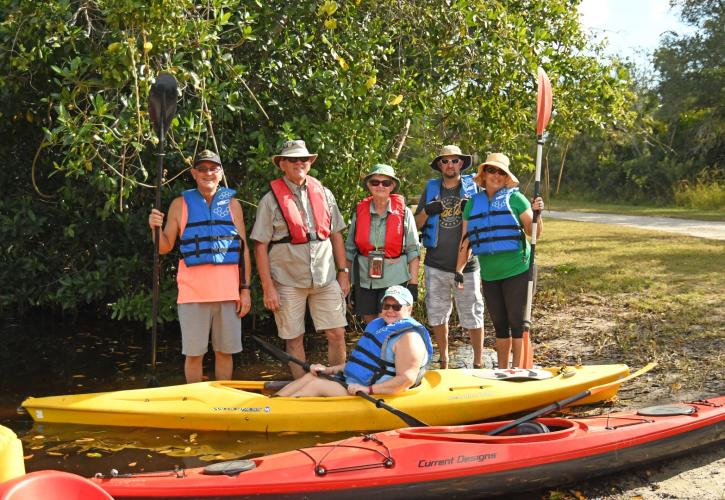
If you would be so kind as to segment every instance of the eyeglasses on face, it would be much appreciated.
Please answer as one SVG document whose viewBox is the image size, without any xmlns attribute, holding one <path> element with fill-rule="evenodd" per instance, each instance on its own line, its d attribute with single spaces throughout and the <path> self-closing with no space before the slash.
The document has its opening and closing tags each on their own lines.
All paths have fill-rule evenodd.
<svg viewBox="0 0 725 500">
<path fill-rule="evenodd" d="M 376 179 L 372 179 L 367 182 L 371 186 L 377 186 L 381 185 L 384 187 L 390 187 L 395 182 L 389 179 L 381 180 Z"/>
<path fill-rule="evenodd" d="M 503 170 L 493 166 L 488 165 L 484 167 L 484 172 L 491 174 L 497 174 L 501 176 L 507 176 L 508 174 L 504 171 Z"/>
<path fill-rule="evenodd" d="M 201 173 L 216 173 L 223 169 L 222 168 L 222 167 L 218 165 L 213 165 L 215 166 L 198 166 L 194 167 L 194 169 Z"/>
<path fill-rule="evenodd" d="M 304 162 L 302 163 L 309 161 L 310 157 L 284 157 L 283 159 L 291 163 Z"/>
<path fill-rule="evenodd" d="M 457 158 L 453 159 L 441 159 L 440 162 L 445 165 L 447 165 L 449 162 L 454 165 L 459 163 L 461 161 L 460 158 Z"/>
<path fill-rule="evenodd" d="M 397 312 L 401 310 L 403 306 L 401 304 L 385 303 L 382 306 L 383 310 L 389 310 L 391 309 Z"/>
</svg>

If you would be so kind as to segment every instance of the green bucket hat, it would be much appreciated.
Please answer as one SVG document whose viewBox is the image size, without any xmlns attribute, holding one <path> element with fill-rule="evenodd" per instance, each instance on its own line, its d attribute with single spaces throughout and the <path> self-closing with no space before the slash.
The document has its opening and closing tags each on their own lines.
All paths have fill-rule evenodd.
<svg viewBox="0 0 725 500">
<path fill-rule="evenodd" d="M 391 178 L 395 181 L 395 188 L 390 192 L 395 192 L 399 189 L 400 185 L 400 180 L 396 177 L 395 172 L 392 166 L 385 164 L 380 164 L 380 163 L 372 166 L 363 180 L 364 187 L 367 189 L 368 188 L 367 184 L 370 177 L 374 175 L 383 175 L 387 176 Z"/>
</svg>

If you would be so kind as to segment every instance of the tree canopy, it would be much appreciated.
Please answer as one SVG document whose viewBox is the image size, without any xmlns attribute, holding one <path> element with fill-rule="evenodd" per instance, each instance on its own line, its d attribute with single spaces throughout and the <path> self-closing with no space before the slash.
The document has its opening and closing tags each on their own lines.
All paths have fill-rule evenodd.
<svg viewBox="0 0 725 500">
<path fill-rule="evenodd" d="M 626 127 L 634 117 L 628 108 L 633 96 L 622 68 L 602 62 L 580 27 L 575 3 L 568 0 L 373 0 L 276 2 L 216 0 L 201 3 L 188 0 L 50 0 L 42 2 L 0 0 L 3 21 L 0 25 L 0 126 L 6 138 L 0 150 L 16 167 L 1 170 L 0 237 L 9 244 L 3 251 L 9 266 L 2 266 L 0 306 L 43 307 L 71 311 L 88 306 L 112 311 L 116 317 L 148 320 L 151 250 L 146 215 L 154 199 L 150 172 L 156 138 L 149 122 L 146 101 L 155 76 L 165 70 L 179 80 L 178 113 L 171 126 L 167 148 L 164 206 L 190 184 L 186 172 L 196 151 L 207 148 L 219 151 L 229 186 L 237 188 L 250 223 L 255 204 L 277 173 L 269 159 L 285 139 L 301 138 L 320 156 L 312 173 L 331 187 L 345 212 L 363 195 L 358 180 L 372 162 L 390 161 L 402 172 L 404 193 L 415 194 L 430 173 L 425 164 L 441 144 L 456 143 L 473 152 L 507 151 L 519 171 L 532 168 L 537 66 L 543 66 L 554 83 L 555 111 L 549 130 L 558 137 L 572 137 L 584 130 Z M 162 318 L 174 318 L 174 259 L 165 259 Z"/>
</svg>

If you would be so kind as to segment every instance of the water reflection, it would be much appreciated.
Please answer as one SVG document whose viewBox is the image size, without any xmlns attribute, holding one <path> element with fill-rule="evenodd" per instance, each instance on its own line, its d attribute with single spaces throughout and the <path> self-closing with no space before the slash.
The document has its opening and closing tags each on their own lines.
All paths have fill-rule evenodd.
<svg viewBox="0 0 725 500">
<path fill-rule="evenodd" d="M 14 430 L 23 442 L 27 470 L 59 469 L 87 476 L 116 469 L 122 473 L 202 466 L 214 461 L 265 455 L 345 438 L 359 433 L 290 433 L 271 434 L 102 427 L 50 424 L 34 424 L 28 415 L 19 415 L 16 410 L 22 400 L 29 396 L 38 396 L 98 392 L 146 387 L 149 380 L 150 341 L 148 333 L 139 325 L 114 322 L 85 321 L 65 324 L 52 321 L 39 321 L 21 324 L 8 320 L 0 331 L 0 341 L 8 347 L 0 355 L 0 423 Z M 289 378 L 289 370 L 279 362 L 257 351 L 245 332 L 244 352 L 235 356 L 234 378 L 238 380 L 284 380 Z M 184 383 L 179 329 L 166 327 L 160 334 L 157 355 L 157 379 L 162 386 Z M 470 366 L 472 354 L 466 338 L 451 336 L 451 367 Z M 306 337 L 306 351 L 311 362 L 325 362 L 327 347 L 324 335 L 311 334 Z M 207 355 L 204 373 L 213 374 L 211 355 Z M 349 335 L 349 344 L 354 343 L 354 335 Z"/>
</svg>

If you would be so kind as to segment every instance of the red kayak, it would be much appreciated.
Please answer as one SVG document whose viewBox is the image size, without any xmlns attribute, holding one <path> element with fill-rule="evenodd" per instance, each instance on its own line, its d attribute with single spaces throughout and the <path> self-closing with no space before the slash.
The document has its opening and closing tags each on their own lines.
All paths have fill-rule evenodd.
<svg viewBox="0 0 725 500">
<path fill-rule="evenodd" d="M 263 496 L 293 498 L 338 498 L 342 495 L 375 495 L 381 498 L 406 498 L 479 497 L 491 494 L 538 489 L 632 468 L 641 464 L 682 454 L 707 445 L 715 445 L 725 440 L 725 396 L 692 402 L 673 404 L 583 418 L 541 418 L 520 425 L 502 435 L 487 435 L 507 422 L 468 425 L 409 428 L 379 433 L 250 460 L 225 462 L 202 469 L 98 477 L 90 480 L 116 498 L 247 498 Z"/>
</svg>

